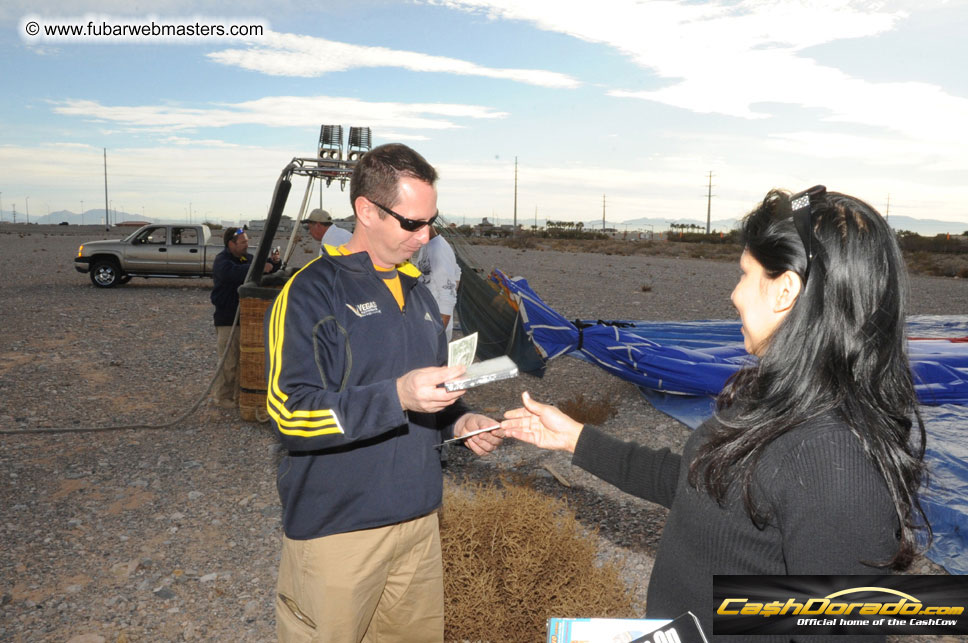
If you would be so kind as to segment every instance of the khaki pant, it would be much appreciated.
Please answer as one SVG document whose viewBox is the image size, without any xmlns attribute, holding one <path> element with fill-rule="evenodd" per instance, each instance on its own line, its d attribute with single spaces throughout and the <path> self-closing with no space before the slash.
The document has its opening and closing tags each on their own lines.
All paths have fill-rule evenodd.
<svg viewBox="0 0 968 643">
<path fill-rule="evenodd" d="M 440 540 L 437 513 L 395 525 L 299 541 L 283 537 L 283 548 L 277 585 L 276 610 L 278 640 L 282 642 L 343 643 L 423 643 L 443 641 L 443 585 Z"/>
<path fill-rule="evenodd" d="M 240 330 L 237 326 L 228 353 L 225 358 L 222 369 L 218 372 L 211 396 L 217 401 L 225 400 L 232 401 L 239 401 L 239 367 L 240 351 L 239 344 Z M 233 326 L 216 326 L 217 336 L 217 358 L 220 358 L 225 349 L 233 329 Z"/>
</svg>

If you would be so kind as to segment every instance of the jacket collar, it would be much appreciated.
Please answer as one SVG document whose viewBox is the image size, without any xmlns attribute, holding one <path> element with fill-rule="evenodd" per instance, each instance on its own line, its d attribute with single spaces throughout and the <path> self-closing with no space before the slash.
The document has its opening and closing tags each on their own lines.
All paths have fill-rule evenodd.
<svg viewBox="0 0 968 643">
<path fill-rule="evenodd" d="M 325 256 L 349 271 L 362 273 L 367 272 L 375 274 L 377 272 L 369 256 L 366 252 L 359 252 L 346 255 L 342 254 L 337 247 L 324 244 Z M 397 265 L 396 268 L 402 277 L 407 277 L 414 280 L 418 279 L 422 274 L 417 267 L 408 261 Z"/>
</svg>

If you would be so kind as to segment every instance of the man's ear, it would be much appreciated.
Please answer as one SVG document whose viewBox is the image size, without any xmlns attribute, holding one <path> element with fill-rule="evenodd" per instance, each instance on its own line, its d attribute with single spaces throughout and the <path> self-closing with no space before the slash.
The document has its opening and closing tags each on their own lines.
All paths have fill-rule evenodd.
<svg viewBox="0 0 968 643">
<path fill-rule="evenodd" d="M 354 202 L 354 209 L 358 223 L 368 228 L 374 225 L 374 221 L 378 216 L 376 209 L 365 197 L 359 195 Z"/>
<path fill-rule="evenodd" d="M 779 313 L 789 311 L 797 300 L 802 288 L 802 283 L 799 275 L 792 271 L 786 271 L 774 280 L 774 301 L 773 312 Z"/>
</svg>

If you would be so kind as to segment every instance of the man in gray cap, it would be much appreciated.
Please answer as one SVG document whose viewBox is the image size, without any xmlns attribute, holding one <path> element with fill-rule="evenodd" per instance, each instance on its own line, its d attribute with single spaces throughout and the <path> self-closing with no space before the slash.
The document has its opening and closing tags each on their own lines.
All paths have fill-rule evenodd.
<svg viewBox="0 0 968 643">
<path fill-rule="evenodd" d="M 323 245 L 329 245 L 334 247 L 338 247 L 348 242 L 352 237 L 351 233 L 335 225 L 330 214 L 326 211 L 317 207 L 309 215 L 306 219 L 309 233 L 316 241 L 320 242 L 320 253 L 322 253 Z"/>
</svg>

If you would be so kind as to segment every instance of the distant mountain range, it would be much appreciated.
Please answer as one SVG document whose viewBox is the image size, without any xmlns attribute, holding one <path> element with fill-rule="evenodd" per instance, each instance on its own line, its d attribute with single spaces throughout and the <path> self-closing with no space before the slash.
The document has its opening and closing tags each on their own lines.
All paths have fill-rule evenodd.
<svg viewBox="0 0 968 643">
<path fill-rule="evenodd" d="M 55 225 L 64 222 L 74 225 L 88 225 L 103 224 L 105 209 L 101 208 L 88 210 L 81 214 L 66 210 L 52 212 L 48 215 L 30 217 L 30 223 Z M 154 223 L 166 221 L 151 217 L 146 217 L 139 213 L 130 213 L 122 211 L 111 210 L 111 218 L 112 224 L 125 221 Z M 5 221 L 12 221 L 12 211 L 4 210 L 1 217 Z M 26 223 L 23 211 L 17 211 L 17 223 Z M 195 224 L 203 221 L 196 220 Z"/>
<path fill-rule="evenodd" d="M 83 215 L 67 210 L 56 211 L 46 215 L 30 217 L 30 223 L 55 225 L 65 221 L 70 224 L 81 225 L 103 224 L 105 210 L 101 208 L 85 211 Z M 154 222 L 155 219 L 142 217 L 141 215 L 112 210 L 111 215 L 112 223 L 116 220 L 121 221 L 143 221 Z M 0 215 L 4 221 L 12 221 L 12 212 L 8 210 L 3 210 Z M 17 210 L 17 223 L 26 223 L 24 212 Z"/>
<path fill-rule="evenodd" d="M 925 236 L 933 236 L 939 234 L 961 234 L 968 231 L 968 222 L 953 222 L 894 215 L 889 218 L 890 225 L 896 230 L 906 230 Z M 620 231 L 647 230 L 654 232 L 669 231 L 673 223 L 687 226 L 695 225 L 705 230 L 705 221 L 692 219 L 640 218 L 621 222 L 606 220 L 605 227 Z M 83 215 L 67 210 L 63 210 L 37 217 L 31 216 L 31 222 L 41 224 L 58 224 L 64 221 L 70 224 L 84 224 L 91 225 L 103 223 L 105 210 L 101 208 L 88 210 Z M 137 221 L 158 222 L 158 219 L 130 213 L 111 211 L 112 221 Z M 721 231 L 729 231 L 738 225 L 738 219 L 719 219 L 711 222 L 711 229 Z M 449 217 L 445 216 L 452 223 L 475 225 L 481 222 L 476 218 L 472 219 L 453 215 Z M 585 230 L 601 230 L 602 220 L 582 221 Z M 489 222 L 496 225 L 511 224 L 513 219 L 500 217 L 496 218 L 488 217 Z M 5 221 L 12 221 L 12 211 L 5 210 L 0 213 L 0 218 Z M 533 219 L 519 217 L 518 222 L 526 228 L 532 225 Z M 26 218 L 23 213 L 18 211 L 17 216 L 18 222 L 25 222 Z M 546 220 L 539 219 L 538 223 L 544 227 Z"/>
</svg>

